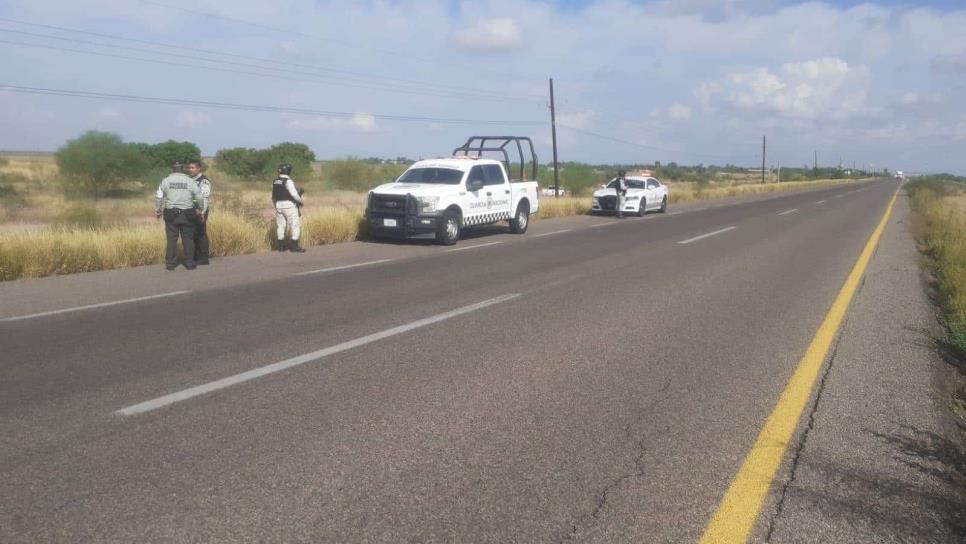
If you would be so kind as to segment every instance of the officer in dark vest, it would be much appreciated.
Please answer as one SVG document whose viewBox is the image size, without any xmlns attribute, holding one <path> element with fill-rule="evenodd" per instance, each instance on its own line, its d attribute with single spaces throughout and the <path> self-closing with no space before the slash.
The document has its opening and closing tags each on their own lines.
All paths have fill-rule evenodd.
<svg viewBox="0 0 966 544">
<path fill-rule="evenodd" d="M 292 165 L 286 163 L 279 166 L 277 178 L 273 181 L 272 198 L 276 212 L 278 251 L 288 250 L 298 253 L 304 253 L 305 249 L 300 247 L 299 242 L 301 231 L 300 208 L 303 204 L 302 191 L 297 189 L 294 181 L 290 176 L 292 169 Z M 286 244 L 285 235 L 287 226 L 291 228 L 291 242 Z"/>
<path fill-rule="evenodd" d="M 626 183 L 626 173 L 624 170 L 620 170 L 615 181 L 615 186 L 617 201 L 617 210 L 616 217 L 622 219 L 624 218 L 623 209 L 626 203 L 627 184 Z"/>
<path fill-rule="evenodd" d="M 184 165 L 180 162 L 174 162 L 172 166 L 172 173 L 162 180 L 156 193 L 156 202 L 155 209 L 157 219 L 164 218 L 167 242 L 165 260 L 167 270 L 174 270 L 177 266 L 177 242 L 180 235 L 184 249 L 185 267 L 189 270 L 194 270 L 196 266 L 194 254 L 194 232 L 198 214 L 197 206 L 201 199 L 201 194 L 195 181 L 190 177 L 183 173 Z"/>
<path fill-rule="evenodd" d="M 207 233 L 207 227 L 210 205 L 212 186 L 210 179 L 203 172 L 203 166 L 200 160 L 193 160 L 188 163 L 187 170 L 188 175 L 191 176 L 197 185 L 201 195 L 201 200 L 199 208 L 200 213 L 195 231 L 195 260 L 198 265 L 209 265 L 209 241 Z"/>
</svg>

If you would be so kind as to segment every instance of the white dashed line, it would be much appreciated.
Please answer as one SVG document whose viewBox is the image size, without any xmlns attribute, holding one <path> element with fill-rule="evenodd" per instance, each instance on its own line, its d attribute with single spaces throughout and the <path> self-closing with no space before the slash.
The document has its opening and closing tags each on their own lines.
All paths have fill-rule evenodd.
<svg viewBox="0 0 966 544">
<path fill-rule="evenodd" d="M 612 222 L 599 223 L 590 225 L 591 228 L 601 227 L 606 226 L 618 224 L 617 220 L 616 220 Z"/>
<path fill-rule="evenodd" d="M 148 412 L 215 391 L 324 358 L 328 356 L 349 350 L 390 337 L 443 321 L 517 298 L 521 294 L 509 294 L 490 299 L 382 331 L 319 350 L 264 366 L 228 377 L 159 397 L 154 399 L 117 410 L 114 414 L 121 416 L 132 416 Z"/>
<path fill-rule="evenodd" d="M 473 249 L 501 244 L 504 242 L 498 240 L 497 242 L 493 242 L 469 246 L 446 250 L 448 252 L 455 252 Z"/>
<path fill-rule="evenodd" d="M 676 211 L 668 214 L 669 215 L 676 215 L 681 214 L 686 212 L 680 211 Z"/>
<path fill-rule="evenodd" d="M 689 244 L 696 241 L 713 236 L 736 229 L 735 225 L 729 227 L 723 228 L 715 231 L 704 234 L 683 241 L 677 242 L 680 244 Z"/>
<path fill-rule="evenodd" d="M 841 198 L 845 195 L 841 194 L 838 194 L 834 196 L 837 198 Z"/>
<path fill-rule="evenodd" d="M 816 201 L 815 204 L 822 204 L 828 202 L 825 200 L 819 200 L 821 201 Z"/>
<path fill-rule="evenodd" d="M 562 229 L 564 230 L 559 230 L 540 234 L 532 236 L 535 238 L 542 237 L 543 237 L 566 232 L 569 232 L 573 229 Z"/>
<path fill-rule="evenodd" d="M 776 215 L 781 216 L 793 213 L 798 211 L 798 209 L 791 209 L 779 213 Z"/>
<path fill-rule="evenodd" d="M 341 266 L 320 269 L 296 273 L 295 275 L 298 276 L 323 273 L 336 271 L 383 263 L 391 261 L 393 259 L 384 259 L 380 260 L 366 262 Z"/>
<path fill-rule="evenodd" d="M 105 307 L 149 300 L 180 295 L 188 293 L 191 291 L 177 291 L 172 292 L 135 298 L 81 306 L 31 314 L 4 318 L 0 319 L 0 322 L 10 322 L 40 317 L 74 312 Z"/>
</svg>

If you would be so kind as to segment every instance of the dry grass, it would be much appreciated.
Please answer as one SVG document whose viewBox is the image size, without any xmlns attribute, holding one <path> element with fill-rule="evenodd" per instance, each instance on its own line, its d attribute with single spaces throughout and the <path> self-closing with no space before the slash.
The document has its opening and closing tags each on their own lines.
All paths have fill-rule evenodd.
<svg viewBox="0 0 966 544">
<path fill-rule="evenodd" d="M 589 214 L 591 207 L 590 198 L 568 197 L 544 197 L 539 199 L 539 206 L 537 216 L 538 219 L 546 219 L 560 217 Z"/>
<path fill-rule="evenodd" d="M 701 185 L 694 183 L 668 182 L 670 203 L 682 203 L 701 200 L 708 200 L 731 197 L 791 191 L 809 188 L 817 188 L 849 183 L 847 180 L 814 180 L 816 181 L 799 182 L 736 184 L 713 184 Z"/>
<path fill-rule="evenodd" d="M 925 184 L 909 184 L 912 205 L 918 216 L 918 236 L 930 270 L 937 281 L 941 297 L 945 323 L 949 331 L 950 344 L 966 356 L 966 184 L 958 187 L 954 184 L 941 187 Z"/>
<path fill-rule="evenodd" d="M 57 167 L 51 155 L 5 155 L 6 164 L 0 163 L 0 183 L 5 206 L 0 207 L 0 281 L 160 263 L 163 259 L 164 241 L 163 228 L 153 220 L 153 188 L 134 184 L 128 189 L 133 198 L 105 198 L 97 200 L 78 200 L 65 197 L 57 180 Z M 216 171 L 212 173 L 215 189 L 209 226 L 212 254 L 216 256 L 243 254 L 269 250 L 275 242 L 274 209 L 270 203 L 268 183 L 222 177 Z M 298 181 L 306 190 L 302 237 L 304 245 L 323 245 L 359 239 L 363 226 L 362 218 L 366 193 L 334 189 L 320 177 Z M 691 183 L 669 183 L 673 203 L 823 186 L 841 182 L 829 181 L 770 184 L 744 184 L 731 180 L 702 185 Z M 538 219 L 587 214 L 590 210 L 590 197 L 541 198 Z"/>
</svg>

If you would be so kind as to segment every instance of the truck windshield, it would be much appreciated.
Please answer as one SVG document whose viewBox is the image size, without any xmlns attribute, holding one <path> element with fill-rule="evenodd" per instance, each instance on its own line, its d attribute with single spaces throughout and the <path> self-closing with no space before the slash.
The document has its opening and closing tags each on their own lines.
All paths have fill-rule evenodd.
<svg viewBox="0 0 966 544">
<path fill-rule="evenodd" d="M 398 178 L 397 182 L 407 183 L 455 184 L 459 184 L 463 176 L 463 171 L 461 170 L 446 168 L 414 168 L 407 171 Z"/>
</svg>

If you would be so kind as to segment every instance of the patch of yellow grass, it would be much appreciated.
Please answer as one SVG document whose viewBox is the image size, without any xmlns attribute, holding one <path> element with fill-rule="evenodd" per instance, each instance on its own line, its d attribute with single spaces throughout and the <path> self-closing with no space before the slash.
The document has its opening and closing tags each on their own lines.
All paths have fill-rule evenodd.
<svg viewBox="0 0 966 544">
<path fill-rule="evenodd" d="M 303 217 L 302 226 L 302 235 L 303 245 L 323 245 L 351 241 L 358 239 L 363 220 L 363 211 L 360 207 L 356 209 L 338 208 L 324 208 L 307 211 Z"/>
<path fill-rule="evenodd" d="M 930 270 L 937 279 L 942 297 L 943 310 L 951 341 L 962 353 L 966 353 L 966 186 L 961 192 L 942 196 L 927 185 L 911 189 L 911 204 L 918 214 L 919 238 L 927 258 Z"/>
<path fill-rule="evenodd" d="M 591 208 L 591 198 L 567 197 L 544 197 L 539 199 L 539 209 L 536 217 L 539 219 L 545 219 L 568 216 L 581 215 L 589 213 Z"/>
</svg>

